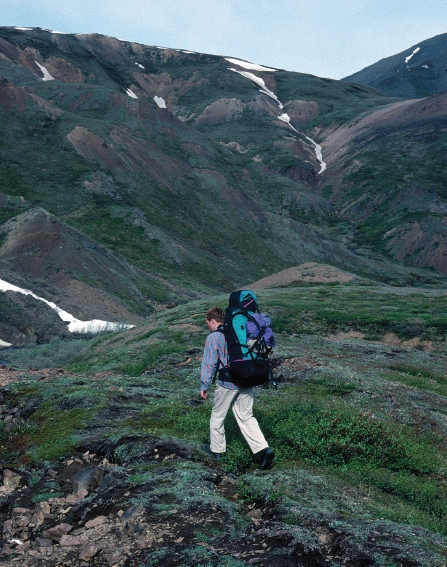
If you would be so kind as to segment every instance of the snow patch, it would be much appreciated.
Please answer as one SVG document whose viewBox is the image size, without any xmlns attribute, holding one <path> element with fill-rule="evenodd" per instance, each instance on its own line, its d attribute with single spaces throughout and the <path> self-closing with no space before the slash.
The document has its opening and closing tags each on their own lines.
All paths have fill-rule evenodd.
<svg viewBox="0 0 447 567">
<path fill-rule="evenodd" d="M 312 145 L 320 165 L 320 169 L 318 173 L 319 174 L 323 173 L 326 169 L 327 165 L 323 158 L 321 145 L 316 142 L 311 138 L 303 134 L 293 127 L 290 121 L 290 117 L 287 113 L 283 113 L 277 117 L 277 118 L 285 123 L 296 133 L 305 137 Z M 263 80 L 250 72 L 239 71 L 230 67 L 229 70 L 236 72 L 253 81 L 261 87 L 261 92 L 262 92 L 272 98 L 278 103 L 280 110 L 284 109 L 283 105 L 272 91 L 268 90 Z"/>
<path fill-rule="evenodd" d="M 290 122 L 290 117 L 288 114 L 284 113 L 282 115 L 278 116 L 278 119 L 284 122 L 290 126 L 295 132 L 299 133 L 293 126 Z"/>
<path fill-rule="evenodd" d="M 429 66 L 427 65 L 423 65 L 422 68 L 429 69 Z"/>
<path fill-rule="evenodd" d="M 126 92 L 127 95 L 132 98 L 137 99 L 138 99 L 138 96 L 129 89 L 127 89 Z"/>
<path fill-rule="evenodd" d="M 16 27 L 13 29 L 24 31 L 33 31 L 33 28 L 23 27 Z"/>
<path fill-rule="evenodd" d="M 70 33 L 56 31 L 49 29 L 44 28 L 42 31 L 54 34 L 63 35 L 70 35 Z M 77 35 L 83 35 L 81 34 L 74 34 Z"/>
<path fill-rule="evenodd" d="M 314 149 L 317 158 L 320 164 L 320 169 L 318 173 L 319 174 L 323 173 L 326 169 L 327 165 L 323 158 L 321 145 L 316 142 L 311 138 L 305 135 L 305 137 L 312 145 Z M 287 124 L 288 124 L 290 128 L 294 130 L 296 133 L 300 134 L 300 132 L 294 128 L 294 127 L 290 122 L 290 118 L 288 114 L 284 113 L 277 118 Z"/>
<path fill-rule="evenodd" d="M 77 319 L 67 312 L 59 308 L 56 304 L 38 296 L 29 290 L 25 290 L 0 279 L 0 291 L 11 291 L 31 296 L 36 299 L 45 303 L 54 310 L 55 310 L 61 319 L 68 324 L 68 330 L 73 333 L 91 333 L 93 334 L 106 331 L 115 331 L 120 329 L 133 327 L 133 325 L 118 323 L 114 323 L 100 320 L 82 321 Z"/>
<path fill-rule="evenodd" d="M 275 72 L 278 70 L 277 69 L 265 67 L 261 65 L 254 64 L 246 61 L 232 58 L 223 58 L 227 61 L 233 64 L 237 65 L 246 69 L 260 71 L 271 72 Z"/>
<path fill-rule="evenodd" d="M 410 56 L 406 57 L 405 62 L 407 65 L 411 59 L 414 55 L 420 51 L 420 47 L 417 47 L 412 53 Z"/>
<path fill-rule="evenodd" d="M 320 169 L 318 173 L 319 174 L 323 173 L 326 170 L 327 166 L 326 162 L 324 162 L 323 158 L 321 145 L 314 141 L 314 140 L 307 136 L 305 136 L 308 141 L 310 141 L 314 148 L 316 156 L 320 164 Z"/>
<path fill-rule="evenodd" d="M 249 72 L 243 71 L 239 71 L 230 67 L 229 70 L 237 73 L 251 80 L 261 87 L 260 90 L 263 94 L 265 94 L 277 102 L 280 108 L 280 109 L 284 109 L 282 104 L 274 93 L 267 88 L 263 79 Z"/>
<path fill-rule="evenodd" d="M 159 108 L 166 108 L 166 104 L 164 99 L 162 97 L 154 96 L 153 98 L 156 103 L 157 104 Z"/>
<path fill-rule="evenodd" d="M 0 348 L 7 347 L 9 347 L 13 345 L 4 341 L 0 340 Z"/>
<path fill-rule="evenodd" d="M 135 64 L 141 68 L 141 69 L 145 69 L 145 67 L 141 64 L 136 62 Z"/>
<path fill-rule="evenodd" d="M 44 76 L 43 76 L 42 80 L 44 81 L 55 80 L 44 66 L 35 61 L 36 64 L 40 69 Z"/>
</svg>

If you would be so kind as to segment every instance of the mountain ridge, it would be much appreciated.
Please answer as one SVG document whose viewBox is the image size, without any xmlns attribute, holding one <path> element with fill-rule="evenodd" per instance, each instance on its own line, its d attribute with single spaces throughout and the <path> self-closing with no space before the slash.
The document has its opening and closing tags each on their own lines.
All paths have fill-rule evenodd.
<svg viewBox="0 0 447 567">
<path fill-rule="evenodd" d="M 30 208 L 40 207 L 142 271 L 149 282 L 143 293 L 143 303 L 161 306 L 203 294 L 226 291 L 307 262 L 330 264 L 368 278 L 397 283 L 440 283 L 447 272 L 441 258 L 444 239 L 442 215 L 447 197 L 442 182 L 443 163 L 435 153 L 444 140 L 442 127 L 446 114 L 443 94 L 423 102 L 391 99 L 368 87 L 281 70 L 273 70 L 229 58 L 146 46 L 93 34 L 84 36 L 62 35 L 36 29 L 0 28 L 0 119 L 4 133 L 0 165 L 3 198 L 0 211 L 0 234 L 8 220 Z M 411 186 L 415 200 L 430 196 L 433 206 L 418 208 L 397 197 Z M 416 248 L 401 246 L 417 222 L 421 233 Z M 418 270 L 418 266 L 433 267 L 440 275 Z M 386 158 L 391 152 L 399 163 L 394 167 Z M 126 308 L 136 312 L 128 297 Z M 420 157 L 407 161 L 407 153 Z M 422 247 L 423 260 L 415 253 Z"/>
<path fill-rule="evenodd" d="M 447 33 L 438 35 L 420 42 L 398 54 L 387 57 L 349 76 L 342 79 L 342 81 L 357 83 L 375 88 L 387 95 L 408 98 L 421 98 L 433 95 L 447 90 L 447 80 L 445 73 L 447 42 Z"/>
</svg>

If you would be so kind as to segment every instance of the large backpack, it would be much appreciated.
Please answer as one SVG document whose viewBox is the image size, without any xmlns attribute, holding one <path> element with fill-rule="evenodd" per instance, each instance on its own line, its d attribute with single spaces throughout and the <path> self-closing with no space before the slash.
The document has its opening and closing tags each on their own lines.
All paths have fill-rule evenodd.
<svg viewBox="0 0 447 567">
<path fill-rule="evenodd" d="M 275 344 L 274 336 L 271 327 L 271 320 L 264 314 L 258 312 L 258 302 L 255 294 L 247 290 L 239 290 L 230 294 L 229 301 L 225 314 L 223 329 L 228 348 L 230 381 L 241 388 L 260 385 L 271 379 L 276 388 L 268 356 Z"/>
</svg>

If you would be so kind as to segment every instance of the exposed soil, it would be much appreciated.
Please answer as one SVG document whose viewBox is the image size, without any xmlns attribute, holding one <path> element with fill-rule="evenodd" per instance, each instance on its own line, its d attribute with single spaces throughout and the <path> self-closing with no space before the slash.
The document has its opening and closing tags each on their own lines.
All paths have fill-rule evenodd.
<svg viewBox="0 0 447 567">
<path fill-rule="evenodd" d="M 355 280 L 356 276 L 333 266 L 312 262 L 308 262 L 296 267 L 287 269 L 262 279 L 250 284 L 250 288 L 257 289 L 263 289 L 273 287 L 285 286 L 296 282 L 329 283 L 338 283 L 343 284 Z"/>
<path fill-rule="evenodd" d="M 28 369 L 26 371 L 17 369 L 9 365 L 0 364 L 0 389 L 11 383 L 22 382 L 24 375 L 36 377 L 42 381 L 66 374 L 69 375 L 64 369 L 60 368 L 61 369 L 51 368 L 38 370 Z"/>
</svg>

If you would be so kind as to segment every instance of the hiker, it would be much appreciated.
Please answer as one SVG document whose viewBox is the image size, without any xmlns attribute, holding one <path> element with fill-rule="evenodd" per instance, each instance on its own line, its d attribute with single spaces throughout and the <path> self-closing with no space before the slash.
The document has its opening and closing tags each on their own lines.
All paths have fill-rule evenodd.
<svg viewBox="0 0 447 567">
<path fill-rule="evenodd" d="M 226 445 L 224 421 L 229 408 L 231 407 L 239 427 L 252 452 L 259 455 L 259 469 L 265 469 L 269 467 L 274 457 L 274 452 L 268 445 L 256 419 L 253 415 L 253 387 L 240 388 L 231 382 L 231 377 L 228 373 L 228 354 L 226 341 L 223 332 L 224 311 L 217 307 L 212 307 L 206 315 L 206 323 L 210 332 L 206 340 L 201 369 L 201 378 L 200 397 L 206 401 L 208 388 L 216 369 L 225 368 L 220 372 L 215 389 L 213 407 L 210 422 L 210 444 L 204 447 L 205 451 L 218 460 L 226 450 Z"/>
</svg>

